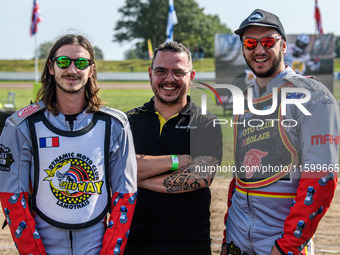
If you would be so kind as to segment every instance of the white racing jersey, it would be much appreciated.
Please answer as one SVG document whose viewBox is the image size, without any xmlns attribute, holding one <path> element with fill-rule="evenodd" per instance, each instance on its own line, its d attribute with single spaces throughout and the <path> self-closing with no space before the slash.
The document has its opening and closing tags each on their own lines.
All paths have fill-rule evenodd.
<svg viewBox="0 0 340 255">
<path fill-rule="evenodd" d="M 126 245 L 137 196 L 137 169 L 136 158 L 129 123 L 124 113 L 114 109 L 103 107 L 96 113 L 81 112 L 73 123 L 73 132 L 64 115 L 60 113 L 56 116 L 47 110 L 41 101 L 23 108 L 12 115 L 7 120 L 0 138 L 0 201 L 13 239 L 20 254 L 47 254 L 52 255 L 67 254 L 80 255 L 85 254 L 90 255 L 123 253 Z"/>
<path fill-rule="evenodd" d="M 76 131 L 66 131 L 55 128 L 46 118 L 42 112 L 41 112 L 29 118 L 30 130 L 33 146 L 35 167 L 34 180 L 35 178 L 32 200 L 32 208 L 38 215 L 52 225 L 59 227 L 72 229 L 83 228 L 94 224 L 103 219 L 109 208 L 109 190 L 107 174 L 108 170 L 108 160 L 110 124 L 110 117 L 102 113 L 95 114 L 91 124 L 80 130 Z M 95 142 L 95 150 L 93 147 Z"/>
</svg>

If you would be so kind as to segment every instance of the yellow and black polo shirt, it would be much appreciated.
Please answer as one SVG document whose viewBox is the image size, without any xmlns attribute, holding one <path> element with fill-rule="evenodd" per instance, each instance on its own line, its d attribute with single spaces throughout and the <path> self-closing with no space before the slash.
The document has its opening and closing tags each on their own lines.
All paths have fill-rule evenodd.
<svg viewBox="0 0 340 255">
<path fill-rule="evenodd" d="M 216 118 L 213 114 L 202 115 L 200 108 L 190 101 L 190 97 L 188 97 L 188 103 L 181 112 L 166 121 L 154 108 L 154 97 L 142 106 L 129 111 L 127 113 L 133 135 L 136 153 L 150 155 L 190 154 L 193 158 L 199 156 L 213 156 L 220 160 L 222 157 L 222 135 L 220 127 L 213 128 L 213 119 Z M 175 240 L 191 242 L 210 242 L 210 224 L 209 220 L 210 212 L 209 210 L 211 198 L 209 189 L 206 188 L 180 194 L 167 194 L 154 192 L 139 187 L 139 195 L 131 228 L 129 239 L 140 240 Z"/>
</svg>

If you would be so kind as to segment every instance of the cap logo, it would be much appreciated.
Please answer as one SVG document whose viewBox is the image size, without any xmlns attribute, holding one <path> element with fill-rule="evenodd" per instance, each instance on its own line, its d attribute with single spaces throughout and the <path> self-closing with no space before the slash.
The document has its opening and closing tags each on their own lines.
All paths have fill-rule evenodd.
<svg viewBox="0 0 340 255">
<path fill-rule="evenodd" d="M 248 20 L 251 22 L 256 21 L 257 21 L 261 20 L 265 18 L 265 15 L 261 12 L 257 11 L 255 12 L 249 16 Z"/>
</svg>

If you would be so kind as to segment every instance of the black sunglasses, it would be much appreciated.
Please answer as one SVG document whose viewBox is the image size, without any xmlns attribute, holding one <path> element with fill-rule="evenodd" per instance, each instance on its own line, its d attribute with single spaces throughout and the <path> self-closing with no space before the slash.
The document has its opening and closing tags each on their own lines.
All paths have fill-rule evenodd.
<svg viewBox="0 0 340 255">
<path fill-rule="evenodd" d="M 71 65 L 72 61 L 74 61 L 76 67 L 81 70 L 84 70 L 90 66 L 92 62 L 91 60 L 86 58 L 82 58 L 72 59 L 66 56 L 58 56 L 60 57 L 55 57 L 50 61 L 56 61 L 57 66 L 62 69 L 66 69 L 67 68 Z"/>
</svg>

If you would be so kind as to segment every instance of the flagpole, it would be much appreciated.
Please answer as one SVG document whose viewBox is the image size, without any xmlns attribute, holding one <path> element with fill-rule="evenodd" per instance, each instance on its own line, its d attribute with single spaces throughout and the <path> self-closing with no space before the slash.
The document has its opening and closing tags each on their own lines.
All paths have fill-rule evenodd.
<svg viewBox="0 0 340 255">
<path fill-rule="evenodd" d="M 35 62 L 35 82 L 38 82 L 39 77 L 38 70 L 38 56 L 37 41 L 37 36 L 35 33 L 34 38 L 34 46 Z"/>
</svg>

